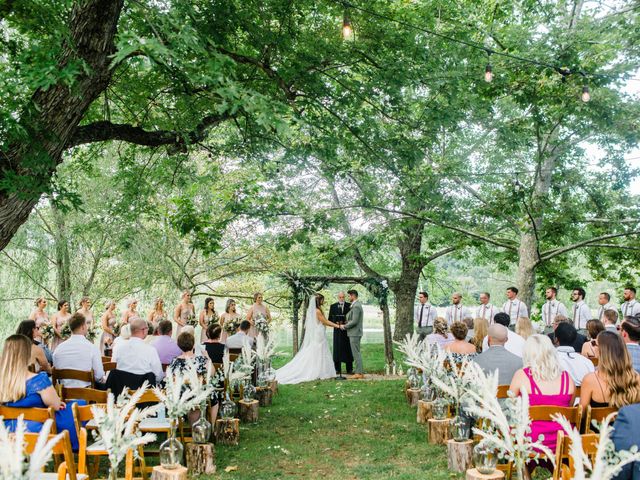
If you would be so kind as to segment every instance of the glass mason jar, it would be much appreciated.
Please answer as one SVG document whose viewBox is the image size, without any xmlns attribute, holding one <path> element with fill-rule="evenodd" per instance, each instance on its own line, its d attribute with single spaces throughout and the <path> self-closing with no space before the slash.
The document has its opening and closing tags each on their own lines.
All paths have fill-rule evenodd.
<svg viewBox="0 0 640 480">
<path fill-rule="evenodd" d="M 431 387 L 431 386 L 428 381 L 425 381 L 422 386 L 421 391 L 422 389 L 422 399 L 426 402 L 431 402 L 434 400 L 435 396 L 435 392 Z"/>
<path fill-rule="evenodd" d="M 469 419 L 465 417 L 458 415 L 452 421 L 450 427 L 452 437 L 454 441 L 459 442 L 463 442 L 469 439 L 471 431 Z"/>
<path fill-rule="evenodd" d="M 265 374 L 268 381 L 270 382 L 276 379 L 276 370 L 272 367 L 271 363 L 271 359 L 267 359 L 265 363 L 266 363 Z"/>
<path fill-rule="evenodd" d="M 408 370 L 407 375 L 407 377 L 410 384 L 410 388 L 413 389 L 418 389 L 420 385 L 420 378 L 417 371 L 414 367 L 412 367 Z"/>
<path fill-rule="evenodd" d="M 433 418 L 437 420 L 445 420 L 448 416 L 448 408 L 449 406 L 448 401 L 441 397 L 439 397 L 432 403 L 432 410 Z"/>
<path fill-rule="evenodd" d="M 176 436 L 177 424 L 177 419 L 170 419 L 170 431 L 167 440 L 162 443 L 159 447 L 159 458 L 160 464 L 163 468 L 170 469 L 178 468 L 181 464 L 184 448 L 181 442 L 177 440 Z"/>
<path fill-rule="evenodd" d="M 244 381 L 243 390 L 243 400 L 247 402 L 251 402 L 255 397 L 256 392 L 256 388 L 252 384 L 250 379 L 248 379 Z"/>
<path fill-rule="evenodd" d="M 220 409 L 221 417 L 224 419 L 230 419 L 235 418 L 237 411 L 237 407 L 234 401 L 230 397 L 228 392 L 225 393 L 225 398 L 221 405 Z"/>
<path fill-rule="evenodd" d="M 192 434 L 193 442 L 201 444 L 208 443 L 212 432 L 212 427 L 211 423 L 207 420 L 206 411 L 206 403 L 203 403 L 200 407 L 200 417 L 192 426 Z"/>
<path fill-rule="evenodd" d="M 474 447 L 473 454 L 473 459 L 474 465 L 480 474 L 487 475 L 493 474 L 496 470 L 498 459 L 495 451 L 486 447 L 484 447 L 478 444 Z"/>
</svg>

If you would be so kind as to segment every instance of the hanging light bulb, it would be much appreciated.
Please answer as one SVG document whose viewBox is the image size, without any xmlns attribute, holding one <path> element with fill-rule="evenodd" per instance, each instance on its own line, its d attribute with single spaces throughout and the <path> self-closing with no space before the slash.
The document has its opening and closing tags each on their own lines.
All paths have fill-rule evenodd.
<svg viewBox="0 0 640 480">
<path fill-rule="evenodd" d="M 581 100 L 586 103 L 590 101 L 591 98 L 590 93 L 589 87 L 586 85 L 585 84 L 582 88 Z"/>
<path fill-rule="evenodd" d="M 491 64 L 487 64 L 485 68 L 484 79 L 487 83 L 491 83 L 493 79 L 492 67 Z"/>
<path fill-rule="evenodd" d="M 353 38 L 353 30 L 349 16 L 347 12 L 346 11 L 343 18 L 342 35 L 344 40 L 352 40 Z"/>
</svg>

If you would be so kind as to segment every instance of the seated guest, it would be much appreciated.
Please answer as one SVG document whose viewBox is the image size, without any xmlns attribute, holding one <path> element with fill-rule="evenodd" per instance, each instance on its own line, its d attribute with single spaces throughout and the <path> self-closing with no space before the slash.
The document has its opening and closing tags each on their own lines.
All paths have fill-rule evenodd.
<svg viewBox="0 0 640 480">
<path fill-rule="evenodd" d="M 510 330 L 508 330 L 508 339 L 504 346 L 506 350 L 522 358 L 525 340 L 518 334 Z M 511 320 L 508 314 L 499 311 L 494 317 L 494 324 L 497 323 L 504 326 L 508 329 L 509 325 Z M 483 352 L 488 349 L 488 338 L 483 339 Z"/>
<path fill-rule="evenodd" d="M 47 374 L 43 372 L 36 374 L 29 371 L 28 367 L 31 356 L 32 342 L 28 337 L 21 335 L 12 335 L 5 340 L 4 348 L 0 358 L 0 404 L 8 407 L 25 408 L 46 408 L 51 407 L 55 412 L 55 420 L 57 431 L 68 430 L 70 435 L 72 446 L 77 449 L 78 443 L 71 409 L 60 399 Z M 41 422 L 25 421 L 27 432 L 39 432 L 42 426 Z M 6 427 L 14 432 L 16 422 L 12 420 L 5 420 Z M 84 400 L 77 403 L 85 404 Z"/>
<path fill-rule="evenodd" d="M 561 369 L 557 354 L 550 340 L 547 336 L 535 334 L 526 339 L 523 355 L 523 364 L 525 368 L 517 371 L 512 380 L 510 389 L 515 395 L 519 395 L 521 391 L 526 391 L 529 395 L 530 406 L 543 405 L 568 407 L 572 405 L 575 388 L 574 383 L 569 374 Z M 531 438 L 538 439 L 539 435 L 543 435 L 542 443 L 554 453 L 556 445 L 557 432 L 563 428 L 556 422 L 550 421 L 531 421 Z"/>
<path fill-rule="evenodd" d="M 519 317 L 516 322 L 515 327 L 515 332 L 519 335 L 525 340 L 534 333 L 534 330 L 531 322 L 529 318 L 525 317 Z"/>
<path fill-rule="evenodd" d="M 605 330 L 604 324 L 599 320 L 593 319 L 588 321 L 586 326 L 589 337 L 590 340 L 584 343 L 581 352 L 582 355 L 588 358 L 598 358 L 598 349 L 596 339 L 600 332 Z"/>
<path fill-rule="evenodd" d="M 173 326 L 171 321 L 163 320 L 158 323 L 158 334 L 152 345 L 152 347 L 156 350 L 162 364 L 166 365 L 170 364 L 172 360 L 181 354 L 182 352 L 176 342 L 172 338 L 172 332 Z"/>
<path fill-rule="evenodd" d="M 618 319 L 618 314 L 616 310 L 605 310 L 603 313 L 603 322 L 604 326 L 607 331 L 611 331 L 615 333 L 618 333 L 617 323 Z"/>
<path fill-rule="evenodd" d="M 614 424 L 614 428 L 611 435 L 611 439 L 615 447 L 616 451 L 629 451 L 635 446 L 639 449 L 640 439 L 637 434 L 640 430 L 640 404 L 637 403 L 620 408 Z M 640 479 L 640 462 L 633 462 L 623 467 L 620 473 L 615 476 L 613 480 L 636 480 Z"/>
<path fill-rule="evenodd" d="M 597 370 L 585 376 L 581 386 L 580 403 L 584 411 L 588 405 L 592 407 L 603 407 L 610 406 L 618 408 L 640 402 L 640 378 L 638 374 L 633 368 L 629 354 L 620 335 L 607 331 L 598 334 L 597 340 L 599 351 L 599 361 Z"/>
<path fill-rule="evenodd" d="M 153 344 L 157 338 L 158 334 L 157 333 L 156 328 L 152 322 L 148 321 L 147 320 L 147 325 L 149 329 L 148 332 L 147 336 L 144 341 L 148 344 Z"/>
<path fill-rule="evenodd" d="M 562 368 L 569 373 L 576 386 L 580 386 L 584 377 L 588 374 L 594 372 L 595 368 L 591 361 L 580 354 L 576 353 L 572 345 L 574 344 L 577 331 L 573 325 L 566 323 L 561 323 L 555 330 L 555 336 L 559 361 Z"/>
<path fill-rule="evenodd" d="M 488 348 L 473 359 L 482 369 L 487 374 L 492 373 L 498 369 L 498 381 L 500 385 L 510 385 L 515 372 L 519 370 L 523 367 L 522 358 L 506 350 L 505 345 L 508 339 L 508 328 L 500 324 L 492 324 L 488 330 Z"/>
<path fill-rule="evenodd" d="M 479 317 L 474 320 L 473 337 L 470 341 L 476 348 L 477 353 L 482 353 L 482 344 L 484 339 L 488 333 L 489 325 L 488 321 L 484 318 Z"/>
<path fill-rule="evenodd" d="M 634 317 L 625 317 L 621 325 L 621 335 L 623 340 L 630 355 L 633 366 L 636 371 L 640 373 L 640 318 L 636 316 Z"/>
<path fill-rule="evenodd" d="M 467 326 L 467 332 L 466 341 L 470 343 L 474 336 L 474 319 L 471 317 L 466 317 L 463 319 L 463 323 Z"/>
<path fill-rule="evenodd" d="M 181 354 L 172 360 L 167 369 L 168 372 L 177 373 L 183 373 L 186 369 L 188 364 L 192 364 L 196 366 L 196 369 L 199 375 L 204 375 L 207 373 L 208 363 L 208 358 L 196 354 L 194 349 L 195 345 L 195 338 L 192 333 L 183 330 L 178 337 L 177 344 L 181 351 Z"/>
<path fill-rule="evenodd" d="M 442 347 L 454 341 L 454 338 L 452 334 L 448 332 L 448 325 L 446 320 L 441 317 L 437 317 L 434 321 L 433 329 L 433 333 L 427 335 L 426 340 L 431 344 L 436 344 Z"/>
<path fill-rule="evenodd" d="M 119 335 L 113 340 L 112 345 L 112 351 L 111 360 L 116 363 L 117 360 L 117 353 L 120 347 L 130 340 L 131 334 L 131 328 L 129 324 L 126 324 L 121 327 Z"/>
<path fill-rule="evenodd" d="M 247 320 L 243 320 L 240 324 L 237 333 L 228 337 L 226 342 L 226 346 L 228 349 L 232 349 L 242 348 L 248 342 L 252 347 L 255 340 L 254 338 L 249 336 L 248 334 L 251 327 L 251 323 Z"/>
<path fill-rule="evenodd" d="M 93 370 L 94 376 L 96 383 L 104 383 L 105 372 L 103 368 L 101 355 L 98 348 L 86 338 L 89 326 L 86 319 L 82 313 L 75 313 L 68 321 L 72 334 L 69 338 L 60 344 L 53 353 L 54 369 L 69 369 L 85 371 Z M 88 387 L 91 385 L 88 381 L 69 379 L 63 379 L 59 382 L 66 387 Z"/>
<path fill-rule="evenodd" d="M 124 344 L 120 347 L 116 361 L 118 370 L 132 374 L 141 375 L 152 373 L 158 383 L 163 379 L 164 375 L 161 362 L 155 346 L 144 343 L 148 329 L 147 322 L 139 318 L 130 319 L 131 338 Z"/>
<path fill-rule="evenodd" d="M 445 345 L 444 349 L 449 352 L 451 352 L 455 361 L 460 362 L 468 359 L 476 354 L 476 350 L 474 346 L 466 340 L 467 330 L 466 324 L 462 322 L 457 321 L 452 323 L 450 329 L 454 339 L 453 341 Z"/>
<path fill-rule="evenodd" d="M 205 351 L 203 346 L 198 343 L 196 343 L 194 347 L 195 349 L 195 354 L 200 356 L 207 357 L 206 351 Z M 191 333 L 194 337 L 195 339 L 196 335 L 194 327 L 190 325 L 187 325 L 183 327 L 182 326 L 181 333 L 188 332 L 186 333 Z"/>
<path fill-rule="evenodd" d="M 208 339 L 203 344 L 204 348 L 212 363 L 222 364 L 223 360 L 225 348 L 225 344 L 221 342 L 221 338 L 222 328 L 217 324 L 211 323 L 207 328 L 206 333 Z"/>
<path fill-rule="evenodd" d="M 587 340 L 585 336 L 578 332 L 576 339 L 573 345 L 575 352 L 582 352 L 583 345 Z M 557 315 L 554 319 L 553 327 L 554 331 L 560 323 L 568 323 L 573 325 L 572 320 L 562 315 Z M 555 342 L 555 336 L 553 332 L 548 335 L 553 345 Z"/>
<path fill-rule="evenodd" d="M 51 367 L 46 358 L 44 350 L 40 347 L 35 339 L 36 333 L 40 327 L 37 325 L 35 320 L 25 320 L 20 323 L 16 333 L 27 337 L 32 341 L 31 356 L 29 365 L 34 367 L 35 373 L 42 371 L 51 374 Z"/>
</svg>

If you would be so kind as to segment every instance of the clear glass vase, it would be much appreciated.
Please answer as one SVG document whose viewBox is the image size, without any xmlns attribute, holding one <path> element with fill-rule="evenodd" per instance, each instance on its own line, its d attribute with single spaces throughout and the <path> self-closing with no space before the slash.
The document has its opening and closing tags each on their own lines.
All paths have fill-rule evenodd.
<svg viewBox="0 0 640 480">
<path fill-rule="evenodd" d="M 459 442 L 463 442 L 468 440 L 471 432 L 469 420 L 466 417 L 458 415 L 452 421 L 450 427 L 451 435 L 454 441 Z"/>
<path fill-rule="evenodd" d="M 250 380 L 245 380 L 243 387 L 243 400 L 246 402 L 251 402 L 255 397 L 256 393 L 256 389 L 253 385 Z"/>
<path fill-rule="evenodd" d="M 225 394 L 225 398 L 222 403 L 220 409 L 220 414 L 223 419 L 230 419 L 235 418 L 237 411 L 237 407 L 234 401 L 230 397 L 228 390 Z"/>
<path fill-rule="evenodd" d="M 111 466 L 109 470 L 108 476 L 108 480 L 118 480 L 117 470 L 118 472 L 117 466 Z"/>
<path fill-rule="evenodd" d="M 476 445 L 473 451 L 473 459 L 474 465 L 480 474 L 487 475 L 491 475 L 496 471 L 498 458 L 495 451 L 488 448 Z"/>
<path fill-rule="evenodd" d="M 424 382 L 421 389 L 422 391 L 422 399 L 426 402 L 432 402 L 434 399 L 434 390 L 433 390 L 428 382 Z"/>
<path fill-rule="evenodd" d="M 192 434 L 193 442 L 200 444 L 208 443 L 212 432 L 212 427 L 211 423 L 207 420 L 206 409 L 206 402 L 200 406 L 200 417 L 192 426 Z"/>
<path fill-rule="evenodd" d="M 445 420 L 448 416 L 448 410 L 449 404 L 444 398 L 440 397 L 433 402 L 432 407 L 432 412 L 434 420 Z"/>
<path fill-rule="evenodd" d="M 414 367 L 411 367 L 408 371 L 407 376 L 410 386 L 411 389 L 418 389 L 420 385 L 420 378 L 417 371 Z"/>
<path fill-rule="evenodd" d="M 167 469 L 171 469 L 178 468 L 181 464 L 184 448 L 181 442 L 176 437 L 177 423 L 177 419 L 170 419 L 170 432 L 166 441 L 159 446 L 159 460 L 161 466 Z"/>
</svg>

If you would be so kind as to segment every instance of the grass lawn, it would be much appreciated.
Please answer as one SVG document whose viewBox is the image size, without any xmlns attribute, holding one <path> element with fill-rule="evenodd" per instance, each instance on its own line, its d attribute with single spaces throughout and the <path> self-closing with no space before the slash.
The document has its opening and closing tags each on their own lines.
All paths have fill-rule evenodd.
<svg viewBox="0 0 640 480">
<path fill-rule="evenodd" d="M 427 445 L 426 426 L 416 424 L 416 411 L 408 406 L 402 392 L 404 380 L 382 381 L 331 381 L 281 386 L 271 408 L 261 408 L 259 422 L 252 425 L 241 425 L 240 445 L 235 447 L 216 446 L 218 474 L 204 478 L 217 479 L 261 479 L 294 478 L 354 479 L 440 479 L 463 478 L 447 472 L 445 448 Z M 380 372 L 384 370 L 383 345 L 367 344 L 363 346 L 363 359 L 366 373 Z M 237 466 L 237 471 L 225 472 L 227 466 Z M 275 366 L 283 364 L 289 358 L 279 358 Z"/>
</svg>

